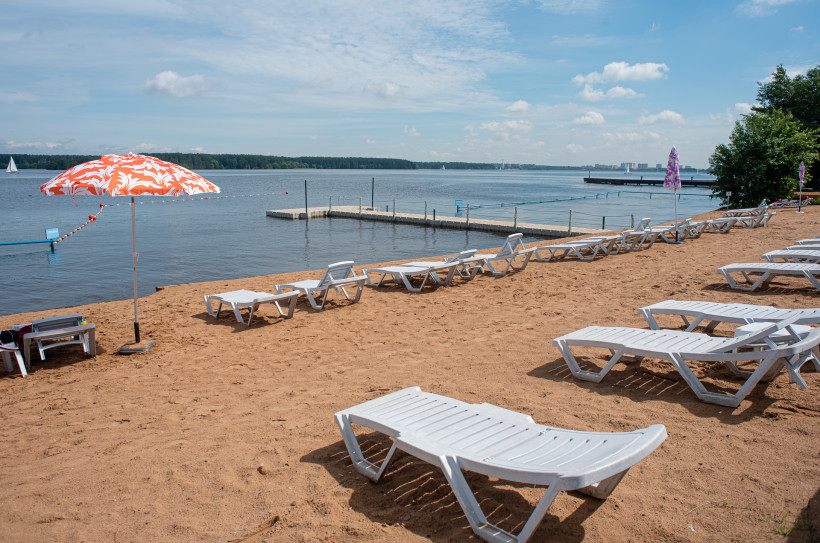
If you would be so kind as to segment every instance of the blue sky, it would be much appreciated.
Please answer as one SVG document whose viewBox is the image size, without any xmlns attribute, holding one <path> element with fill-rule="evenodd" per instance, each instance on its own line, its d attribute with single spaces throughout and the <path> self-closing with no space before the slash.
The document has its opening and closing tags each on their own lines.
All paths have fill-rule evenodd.
<svg viewBox="0 0 820 543">
<path fill-rule="evenodd" d="M 704 168 L 716 145 L 727 142 L 735 121 L 756 101 L 757 82 L 765 80 L 780 63 L 794 76 L 820 63 L 820 9 L 816 0 L 756 0 L 669 2 L 621 0 L 351 0 L 311 1 L 137 0 L 0 0 L 4 26 L 0 41 L 0 153 L 102 154 L 112 152 L 185 152 L 390 157 L 421 161 L 517 162 L 556 165 L 619 164 L 623 162 L 665 163 L 672 144 L 677 146 L 683 164 Z"/>
</svg>

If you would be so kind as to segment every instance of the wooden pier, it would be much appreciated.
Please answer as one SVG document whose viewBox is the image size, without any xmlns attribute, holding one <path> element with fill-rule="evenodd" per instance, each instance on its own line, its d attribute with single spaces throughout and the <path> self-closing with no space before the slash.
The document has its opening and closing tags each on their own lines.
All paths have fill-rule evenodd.
<svg viewBox="0 0 820 543">
<path fill-rule="evenodd" d="M 334 206 L 330 208 L 326 207 L 301 209 L 291 209 L 269 210 L 265 214 L 270 217 L 291 220 L 298 220 L 328 218 L 341 218 L 372 221 L 440 228 L 445 228 L 489 232 L 502 234 L 521 233 L 546 239 L 554 239 L 572 236 L 605 233 L 604 230 L 568 227 L 528 223 L 499 221 L 479 219 L 469 219 L 465 217 L 447 217 L 427 215 L 388 212 L 369 209 L 356 206 Z"/>
<path fill-rule="evenodd" d="M 663 185 L 664 179 L 643 179 L 643 177 L 637 179 L 629 177 L 619 178 L 608 178 L 584 177 L 584 183 L 616 185 L 627 185 L 642 186 L 640 185 L 654 186 Z M 710 188 L 713 184 L 713 180 L 695 180 L 691 177 L 689 180 L 681 179 L 681 185 L 684 187 L 689 187 Z"/>
</svg>

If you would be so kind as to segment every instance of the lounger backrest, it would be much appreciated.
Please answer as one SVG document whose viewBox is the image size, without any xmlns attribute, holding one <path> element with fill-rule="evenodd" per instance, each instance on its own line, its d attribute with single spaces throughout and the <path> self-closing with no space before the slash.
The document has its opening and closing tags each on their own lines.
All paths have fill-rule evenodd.
<svg viewBox="0 0 820 543">
<path fill-rule="evenodd" d="M 473 257 L 477 252 L 476 248 L 475 249 L 467 250 L 459 252 L 458 254 L 448 258 L 443 261 L 447 262 L 456 262 L 465 259 Z"/>
<path fill-rule="evenodd" d="M 356 275 L 353 269 L 354 261 L 343 261 L 328 265 L 322 277 L 319 282 L 318 287 L 326 286 L 335 280 L 343 279 Z"/>
<path fill-rule="evenodd" d="M 725 353 L 738 348 L 744 347 L 753 343 L 757 343 L 764 338 L 790 325 L 795 324 L 800 317 L 799 313 L 794 313 L 781 320 L 773 322 L 769 325 L 761 329 L 757 332 L 742 336 L 727 342 L 714 352 Z"/>
<path fill-rule="evenodd" d="M 70 314 L 72 315 L 56 316 L 32 321 L 32 331 L 35 332 L 57 330 L 70 327 L 79 326 L 82 319 L 82 314 Z"/>
<path fill-rule="evenodd" d="M 523 233 L 516 233 L 508 236 L 504 244 L 497 254 L 499 257 L 512 255 L 518 250 L 524 249 L 523 242 L 522 243 Z"/>
<path fill-rule="evenodd" d="M 648 228 L 651 221 L 651 218 L 644 218 L 635 226 L 634 230 L 637 231 L 641 232 Z"/>
</svg>

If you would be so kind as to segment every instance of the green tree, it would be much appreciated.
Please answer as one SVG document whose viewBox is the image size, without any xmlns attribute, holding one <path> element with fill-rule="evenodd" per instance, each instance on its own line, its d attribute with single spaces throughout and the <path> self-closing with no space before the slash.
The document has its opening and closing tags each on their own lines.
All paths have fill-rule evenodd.
<svg viewBox="0 0 820 543">
<path fill-rule="evenodd" d="M 795 119 L 805 128 L 815 130 L 820 129 L 820 66 L 810 69 L 805 76 L 801 74 L 796 76 L 792 79 L 787 74 L 783 66 L 779 65 L 773 73 L 771 82 L 759 83 L 758 98 L 760 105 L 753 109 L 759 112 L 770 112 L 774 110 L 781 110 L 792 114 Z"/>
<path fill-rule="evenodd" d="M 770 112 L 752 113 L 736 123 L 728 145 L 718 145 L 709 160 L 712 172 L 717 177 L 711 192 L 730 207 L 750 207 L 758 205 L 761 200 L 773 201 L 791 196 L 798 186 L 798 165 L 803 160 L 808 171 L 816 157 L 817 138 L 816 131 L 802 130 L 791 114 L 775 109 Z M 811 175 L 807 173 L 805 182 L 809 181 Z"/>
</svg>

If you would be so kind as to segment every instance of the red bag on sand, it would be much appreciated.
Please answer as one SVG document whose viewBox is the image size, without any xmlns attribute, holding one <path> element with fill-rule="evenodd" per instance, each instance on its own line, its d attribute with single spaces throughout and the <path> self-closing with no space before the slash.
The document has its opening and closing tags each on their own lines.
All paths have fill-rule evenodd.
<svg viewBox="0 0 820 543">
<path fill-rule="evenodd" d="M 32 332 L 32 325 L 27 325 L 18 329 L 17 332 L 18 336 L 16 340 L 17 347 L 22 352 L 24 343 L 23 340 L 25 335 Z"/>
</svg>

